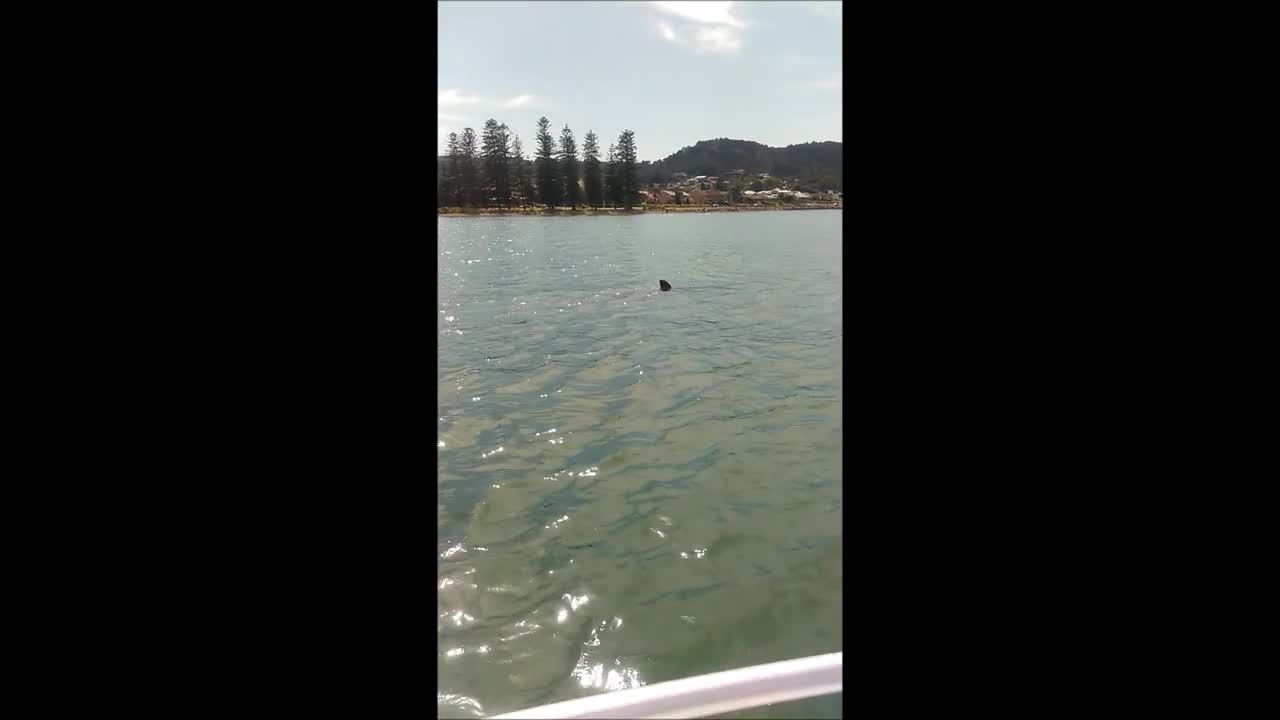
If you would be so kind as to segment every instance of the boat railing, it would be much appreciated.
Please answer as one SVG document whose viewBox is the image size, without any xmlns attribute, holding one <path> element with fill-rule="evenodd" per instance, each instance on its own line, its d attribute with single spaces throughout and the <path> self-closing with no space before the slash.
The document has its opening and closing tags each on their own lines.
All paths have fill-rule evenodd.
<svg viewBox="0 0 1280 720">
<path fill-rule="evenodd" d="M 555 703 L 497 716 L 498 720 L 546 718 L 631 718 L 635 719 L 696 718 L 842 692 L 842 652 L 837 652 L 719 672 Z"/>
</svg>

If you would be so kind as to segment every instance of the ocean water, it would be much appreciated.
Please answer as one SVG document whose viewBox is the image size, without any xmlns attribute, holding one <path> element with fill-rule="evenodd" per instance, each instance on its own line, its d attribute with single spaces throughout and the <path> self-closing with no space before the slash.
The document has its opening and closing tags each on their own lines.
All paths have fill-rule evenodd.
<svg viewBox="0 0 1280 720">
<path fill-rule="evenodd" d="M 591 694 L 756 664 L 842 650 L 842 210 L 596 217 L 462 217 L 438 219 L 437 605 L 438 711 L 443 717 L 481 717 Z M 838 717 L 840 697 L 836 696 L 746 711 L 737 717 Z M 672 283 L 672 292 L 658 292 L 659 278 Z"/>
</svg>

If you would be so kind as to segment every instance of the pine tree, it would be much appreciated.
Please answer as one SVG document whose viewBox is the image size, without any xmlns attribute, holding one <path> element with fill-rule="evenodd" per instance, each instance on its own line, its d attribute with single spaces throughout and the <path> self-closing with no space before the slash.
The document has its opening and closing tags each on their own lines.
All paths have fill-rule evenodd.
<svg viewBox="0 0 1280 720">
<path fill-rule="evenodd" d="M 638 188 L 636 174 L 636 162 L 637 152 L 634 137 L 634 132 L 630 130 L 624 130 L 619 138 L 617 150 L 618 160 L 619 188 L 622 195 L 622 204 L 628 210 L 632 209 Z"/>
<path fill-rule="evenodd" d="M 503 161 L 503 174 L 504 184 L 499 194 L 499 198 L 505 208 L 510 209 L 516 189 L 515 186 L 516 180 L 511 173 L 511 146 L 512 134 L 509 127 L 504 123 L 499 126 L 501 141 L 501 146 L 500 150 Z"/>
<path fill-rule="evenodd" d="M 488 208 L 491 197 L 499 206 L 510 207 L 510 178 L 508 164 L 508 150 L 509 136 L 507 126 L 498 124 L 493 118 L 486 121 L 483 132 L 483 154 L 485 162 L 484 185 L 484 205 Z"/>
<path fill-rule="evenodd" d="M 527 206 L 531 196 L 528 171 L 528 165 L 523 154 L 523 147 L 517 133 L 512 135 L 511 146 L 512 182 L 513 189 L 519 197 L 521 207 Z"/>
<path fill-rule="evenodd" d="M 475 207 L 481 195 L 477 170 L 477 157 L 476 136 L 474 130 L 469 127 L 464 129 L 460 142 L 461 169 L 459 186 L 460 204 L 464 207 Z"/>
<path fill-rule="evenodd" d="M 459 206 L 459 187 L 461 168 L 461 154 L 460 141 L 456 132 L 451 132 L 448 136 L 447 150 L 448 154 L 448 160 L 446 164 L 444 185 L 445 197 L 445 204 L 449 206 Z"/>
<path fill-rule="evenodd" d="M 495 119 L 491 118 L 485 122 L 480 134 L 481 182 L 480 203 L 482 207 L 489 207 L 496 188 L 497 163 L 492 154 L 496 143 L 497 123 Z"/>
<path fill-rule="evenodd" d="M 619 169 L 615 145 L 610 145 L 607 152 L 606 169 L 607 176 L 605 185 L 606 191 L 606 199 L 609 206 L 616 207 L 620 204 L 621 199 L 619 177 Z"/>
<path fill-rule="evenodd" d="M 600 208 L 604 203 L 601 169 L 597 136 L 589 130 L 584 137 L 583 151 L 585 196 L 587 204 L 593 208 Z"/>
<path fill-rule="evenodd" d="M 536 137 L 537 145 L 535 162 L 536 166 L 539 198 L 549 209 L 554 209 L 560 200 L 560 192 L 562 188 L 559 182 L 556 164 L 554 157 L 554 141 L 549 129 L 549 122 L 545 116 L 538 120 L 538 131 Z"/>
<path fill-rule="evenodd" d="M 578 162 L 576 141 L 569 126 L 565 124 L 560 137 L 560 149 L 558 155 L 561 168 L 561 175 L 565 188 L 564 197 L 566 202 L 574 211 L 581 200 L 581 194 L 578 182 Z"/>
</svg>

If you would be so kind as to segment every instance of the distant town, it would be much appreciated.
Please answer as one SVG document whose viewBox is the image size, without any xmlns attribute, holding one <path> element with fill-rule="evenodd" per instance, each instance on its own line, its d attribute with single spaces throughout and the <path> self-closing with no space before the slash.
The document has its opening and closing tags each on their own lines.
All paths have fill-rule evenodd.
<svg viewBox="0 0 1280 720">
<path fill-rule="evenodd" d="M 690 175 L 683 172 L 672 173 L 670 182 L 653 184 L 637 192 L 641 203 L 655 205 L 699 205 L 712 206 L 738 204 L 762 206 L 772 204 L 829 205 L 842 203 L 842 192 L 823 189 L 816 192 L 804 192 L 793 188 L 796 181 L 792 179 L 775 178 L 769 173 L 746 174 L 743 169 L 724 172 L 722 176 Z M 743 189 L 744 185 L 761 189 Z"/>
<path fill-rule="evenodd" d="M 693 175 L 682 172 L 673 172 L 669 181 L 649 183 L 642 189 L 635 191 L 629 212 L 722 210 L 843 209 L 843 195 L 841 191 L 821 189 L 807 192 L 794 188 L 800 182 L 795 178 L 781 178 L 768 173 L 749 173 L 740 169 L 723 172 L 721 176 Z M 496 198 L 490 198 L 490 206 L 466 209 L 461 207 L 442 207 L 437 210 L 442 214 L 502 214 L 506 213 L 537 214 L 561 211 L 588 213 L 613 214 L 622 208 L 608 206 L 596 208 L 560 206 L 554 209 L 517 198 L 513 206 L 501 207 Z M 578 188 L 585 192 L 585 180 L 577 179 Z"/>
</svg>

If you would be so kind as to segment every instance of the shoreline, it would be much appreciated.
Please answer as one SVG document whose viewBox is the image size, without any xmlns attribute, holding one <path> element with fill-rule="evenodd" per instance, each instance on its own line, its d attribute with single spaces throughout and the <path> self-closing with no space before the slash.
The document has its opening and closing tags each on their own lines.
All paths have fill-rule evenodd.
<svg viewBox="0 0 1280 720">
<path fill-rule="evenodd" d="M 691 213 L 722 212 L 760 212 L 816 210 L 843 210 L 843 203 L 835 204 L 790 206 L 743 206 L 739 205 L 701 206 L 690 205 L 672 206 L 665 205 L 642 207 L 636 207 L 629 211 L 621 208 L 602 208 L 598 209 L 582 208 L 574 210 L 567 207 L 559 207 L 553 210 L 543 207 L 511 208 L 438 208 L 437 213 L 438 217 L 499 216 L 518 215 L 556 217 L 560 216 L 625 215 Z"/>
</svg>

